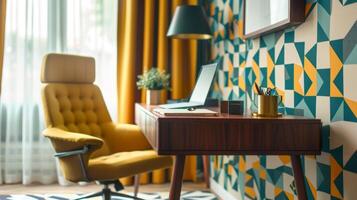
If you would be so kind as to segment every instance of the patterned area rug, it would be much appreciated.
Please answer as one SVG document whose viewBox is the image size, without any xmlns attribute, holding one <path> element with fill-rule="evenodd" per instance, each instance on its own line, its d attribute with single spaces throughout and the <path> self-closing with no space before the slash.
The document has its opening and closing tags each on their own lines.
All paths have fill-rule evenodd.
<svg viewBox="0 0 357 200">
<path fill-rule="evenodd" d="M 59 195 L 55 194 L 41 195 L 37 195 L 29 194 L 27 195 L 0 195 L 0 200 L 69 200 L 77 197 L 81 195 Z M 181 196 L 181 200 L 218 200 L 218 198 L 213 194 L 209 192 L 203 191 L 192 191 L 190 192 L 182 192 Z M 168 200 L 169 193 L 139 193 L 138 196 L 139 197 L 146 200 Z M 102 198 L 98 197 L 96 198 L 92 198 L 89 200 L 102 200 L 100 199 Z M 117 199 L 124 200 L 124 198 L 120 198 L 112 197 L 112 199 Z M 127 194 L 131 195 L 133 194 L 128 193 Z"/>
</svg>

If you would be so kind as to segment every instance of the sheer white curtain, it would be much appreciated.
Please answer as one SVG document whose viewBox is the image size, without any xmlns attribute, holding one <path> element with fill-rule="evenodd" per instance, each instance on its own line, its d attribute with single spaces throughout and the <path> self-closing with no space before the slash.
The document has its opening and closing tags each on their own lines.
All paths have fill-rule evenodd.
<svg viewBox="0 0 357 200">
<path fill-rule="evenodd" d="M 28 184 L 33 182 L 50 183 L 58 180 L 55 160 L 52 156 L 53 152 L 48 140 L 41 135 L 44 125 L 43 115 L 40 98 L 40 68 L 42 57 L 48 52 L 60 52 L 93 56 L 96 60 L 97 77 L 96 82 L 102 89 L 106 102 L 113 117 L 115 117 L 116 105 L 116 17 L 117 8 L 116 1 L 88 0 L 9 0 L 7 4 L 4 65 L 3 72 L 2 93 L 0 99 L 0 183 L 19 183 Z"/>
</svg>

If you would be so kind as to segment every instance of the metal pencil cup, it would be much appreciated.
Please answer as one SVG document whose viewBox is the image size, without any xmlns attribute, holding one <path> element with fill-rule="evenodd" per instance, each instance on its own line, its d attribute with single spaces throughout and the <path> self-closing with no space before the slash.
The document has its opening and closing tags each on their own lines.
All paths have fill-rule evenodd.
<svg viewBox="0 0 357 200">
<path fill-rule="evenodd" d="M 272 116 L 270 117 L 278 116 L 278 100 L 280 96 L 272 96 L 262 95 L 258 95 L 258 105 L 257 103 L 258 110 L 257 114 L 260 116 Z"/>
</svg>

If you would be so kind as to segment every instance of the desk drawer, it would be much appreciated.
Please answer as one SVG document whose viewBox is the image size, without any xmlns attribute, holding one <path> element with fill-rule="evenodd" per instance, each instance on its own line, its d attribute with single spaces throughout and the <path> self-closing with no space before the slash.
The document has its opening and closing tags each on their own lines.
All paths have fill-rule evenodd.
<svg viewBox="0 0 357 200">
<path fill-rule="evenodd" d="M 135 115 L 135 122 L 141 129 L 143 133 L 151 145 L 154 149 L 157 149 L 157 133 L 156 135 L 157 127 L 157 120 L 154 116 L 137 106 L 135 108 L 136 117 Z"/>
<path fill-rule="evenodd" d="M 230 154 L 262 154 L 279 155 L 299 153 L 310 154 L 317 154 L 320 150 L 320 136 L 319 131 L 321 125 L 317 123 L 308 125 L 297 122 L 292 126 L 289 122 L 267 122 L 262 120 L 248 121 L 213 120 L 208 118 L 200 119 L 183 119 L 179 120 L 167 119 L 159 119 L 158 149 L 160 154 L 172 154 L 176 152 L 184 154 L 208 154 L 212 155 L 217 154 L 221 155 Z"/>
</svg>

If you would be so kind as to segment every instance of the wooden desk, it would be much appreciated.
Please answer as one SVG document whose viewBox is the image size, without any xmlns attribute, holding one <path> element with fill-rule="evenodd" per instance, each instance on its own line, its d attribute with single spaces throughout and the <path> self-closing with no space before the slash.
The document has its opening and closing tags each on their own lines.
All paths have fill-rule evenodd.
<svg viewBox="0 0 357 200">
<path fill-rule="evenodd" d="M 157 151 L 159 155 L 173 155 L 176 157 L 170 191 L 170 200 L 178 200 L 180 197 L 184 164 L 186 155 L 238 155 L 242 154 L 247 155 L 291 155 L 292 164 L 298 195 L 300 200 L 307 200 L 304 182 L 304 175 L 301 166 L 300 155 L 319 155 L 321 152 L 321 120 L 317 119 L 311 119 L 295 116 L 285 116 L 277 118 L 265 118 L 253 117 L 250 115 L 237 115 L 221 114 L 215 117 L 172 116 L 163 116 L 152 112 L 153 106 L 147 106 L 144 104 L 135 104 L 135 122 L 142 130 L 152 147 Z"/>
</svg>

